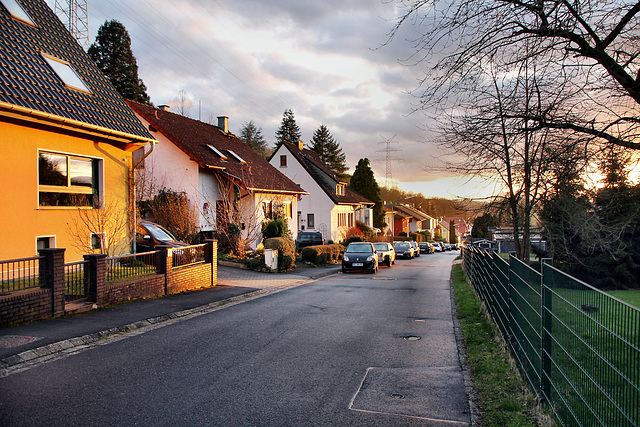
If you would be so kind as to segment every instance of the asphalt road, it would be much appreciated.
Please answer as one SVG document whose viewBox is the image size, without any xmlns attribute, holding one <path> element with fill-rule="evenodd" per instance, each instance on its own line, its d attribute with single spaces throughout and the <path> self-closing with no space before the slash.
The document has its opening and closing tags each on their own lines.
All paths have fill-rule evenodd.
<svg viewBox="0 0 640 427">
<path fill-rule="evenodd" d="M 462 381 L 452 323 L 449 282 L 450 269 L 455 251 L 422 256 L 413 260 L 400 260 L 391 268 L 381 267 L 377 274 L 340 274 L 191 318 L 165 324 L 95 343 L 64 357 L 0 378 L 0 426 L 136 425 L 163 426 L 188 425 L 271 426 L 344 426 L 463 425 L 470 422 L 469 410 Z"/>
</svg>

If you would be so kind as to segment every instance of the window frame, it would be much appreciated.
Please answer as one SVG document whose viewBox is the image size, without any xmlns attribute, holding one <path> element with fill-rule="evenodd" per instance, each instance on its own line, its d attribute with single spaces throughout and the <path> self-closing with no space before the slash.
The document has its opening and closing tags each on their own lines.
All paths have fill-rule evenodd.
<svg viewBox="0 0 640 427">
<path fill-rule="evenodd" d="M 315 229 L 315 214 L 313 213 L 307 213 L 307 228 L 310 229 Z"/>
<path fill-rule="evenodd" d="M 293 205 L 291 201 L 283 201 L 282 204 L 282 208 L 285 219 L 292 219 L 293 217 Z"/>
<path fill-rule="evenodd" d="M 52 209 L 69 208 L 74 209 L 78 208 L 99 209 L 102 207 L 104 163 L 103 165 L 103 159 L 82 155 L 60 152 L 44 149 L 37 149 L 37 191 L 38 199 L 37 203 L 39 209 Z M 41 183 L 41 176 L 42 172 L 40 159 L 43 154 L 47 155 L 63 157 L 66 159 L 66 185 L 61 185 L 45 184 Z M 91 203 L 86 205 L 73 204 L 65 205 L 57 205 L 43 204 L 41 198 L 41 193 L 57 193 L 71 195 L 89 195 Z M 70 161 L 75 159 L 90 162 L 91 174 L 91 185 L 82 185 L 72 184 L 72 176 L 71 172 Z"/>
<path fill-rule="evenodd" d="M 0 2 L 7 10 L 13 19 L 14 19 L 29 25 L 35 28 L 38 28 L 31 17 L 21 4 L 16 0 L 0 0 Z"/>
<path fill-rule="evenodd" d="M 287 156 L 285 155 L 280 155 L 280 167 L 287 167 Z"/>
<path fill-rule="evenodd" d="M 69 62 L 63 59 L 41 51 L 40 54 L 45 60 L 45 61 L 53 71 L 57 77 L 61 80 L 65 87 L 82 93 L 91 94 L 93 93 L 87 84 Z"/>
</svg>

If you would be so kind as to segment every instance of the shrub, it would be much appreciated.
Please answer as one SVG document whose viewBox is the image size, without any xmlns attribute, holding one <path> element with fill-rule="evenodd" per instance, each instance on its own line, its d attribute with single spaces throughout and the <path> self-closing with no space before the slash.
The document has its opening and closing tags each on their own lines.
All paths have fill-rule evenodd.
<svg viewBox="0 0 640 427">
<path fill-rule="evenodd" d="M 352 227 L 347 230 L 347 231 L 345 235 L 345 239 L 348 241 L 350 239 L 354 237 L 357 237 L 361 239 L 357 241 L 362 241 L 363 236 L 364 238 L 364 233 L 357 227 Z"/>
<path fill-rule="evenodd" d="M 288 233 L 288 226 L 286 220 L 279 218 L 270 221 L 267 223 L 262 232 L 264 239 L 279 237 L 287 237 Z"/>
<path fill-rule="evenodd" d="M 359 236 L 354 236 L 347 238 L 347 240 L 345 242 L 345 246 L 352 242 L 362 242 L 363 240 L 363 238 Z"/>
<path fill-rule="evenodd" d="M 303 260 L 311 262 L 315 264 L 322 264 L 337 261 L 340 257 L 340 251 L 345 249 L 342 245 L 336 244 L 332 244 L 330 245 L 321 245 L 305 247 L 301 253 L 301 257 Z"/>
<path fill-rule="evenodd" d="M 356 221 L 356 227 L 361 231 L 363 235 L 363 239 L 366 241 L 370 241 L 373 236 L 373 229 L 369 227 L 364 223 L 360 221 Z"/>
<path fill-rule="evenodd" d="M 289 239 L 280 237 L 266 239 L 264 242 L 264 249 L 273 249 L 278 250 L 278 270 L 289 270 L 295 266 L 295 245 L 293 241 Z"/>
</svg>

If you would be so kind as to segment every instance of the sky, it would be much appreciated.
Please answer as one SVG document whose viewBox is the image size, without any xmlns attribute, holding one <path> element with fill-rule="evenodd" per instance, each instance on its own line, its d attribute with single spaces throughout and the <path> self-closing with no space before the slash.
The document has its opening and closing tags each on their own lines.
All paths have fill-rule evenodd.
<svg viewBox="0 0 640 427">
<path fill-rule="evenodd" d="M 446 198 L 478 196 L 489 191 L 486 184 L 461 177 L 452 177 L 442 170 L 441 153 L 434 142 L 424 115 L 415 111 L 416 99 L 411 93 L 417 88 L 423 69 L 402 62 L 414 52 L 411 40 L 419 29 L 408 26 L 390 42 L 388 35 L 401 12 L 392 0 L 88 0 L 89 42 L 93 42 L 99 27 L 107 20 L 116 19 L 125 25 L 132 40 L 132 49 L 138 63 L 139 73 L 155 106 L 175 103 L 182 90 L 193 104 L 188 115 L 206 122 L 217 123 L 217 116 L 228 116 L 230 130 L 238 135 L 243 124 L 251 120 L 261 129 L 269 146 L 275 145 L 275 133 L 286 109 L 292 109 L 305 144 L 310 144 L 314 131 L 324 124 L 345 152 L 350 174 L 360 158 L 369 158 L 379 185 L 396 186 L 403 190 Z M 56 0 L 47 0 L 54 11 Z M 386 176 L 390 165 L 390 179 Z"/>
</svg>

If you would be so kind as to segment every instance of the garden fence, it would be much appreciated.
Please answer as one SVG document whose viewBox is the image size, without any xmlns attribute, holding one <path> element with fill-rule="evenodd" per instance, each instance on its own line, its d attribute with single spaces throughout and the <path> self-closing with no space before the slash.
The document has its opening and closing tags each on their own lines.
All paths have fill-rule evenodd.
<svg viewBox="0 0 640 427">
<path fill-rule="evenodd" d="M 510 348 L 522 374 L 532 389 L 552 410 L 560 422 L 565 425 L 640 426 L 640 310 L 633 307 L 553 267 L 550 259 L 542 260 L 540 273 L 511 255 L 508 261 L 493 252 L 466 246 L 463 250 L 463 267 L 478 295 L 484 303 Z"/>
</svg>

